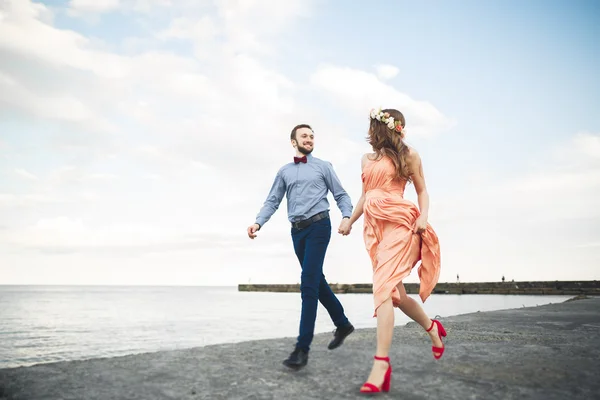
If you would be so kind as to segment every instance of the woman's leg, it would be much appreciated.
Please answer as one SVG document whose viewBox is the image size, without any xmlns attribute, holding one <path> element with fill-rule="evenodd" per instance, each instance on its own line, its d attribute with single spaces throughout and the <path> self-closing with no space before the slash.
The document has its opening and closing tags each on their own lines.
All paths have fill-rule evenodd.
<svg viewBox="0 0 600 400">
<path fill-rule="evenodd" d="M 393 335 L 394 321 L 394 310 L 391 297 L 381 304 L 377 310 L 377 346 L 376 355 L 380 357 L 388 357 Z M 372 369 L 367 381 L 375 386 L 380 387 L 384 380 L 385 374 L 388 368 L 388 364 L 386 361 L 374 360 Z"/>
<path fill-rule="evenodd" d="M 426 330 L 430 328 L 432 324 L 432 320 L 427 315 L 418 302 L 411 297 L 408 296 L 401 281 L 397 288 L 400 295 L 400 302 L 399 307 L 402 312 L 420 325 Z M 438 332 L 437 325 L 434 325 L 432 329 L 428 333 L 434 346 L 442 348 L 443 344 L 439 337 Z M 433 353 L 437 356 L 440 353 Z"/>
</svg>

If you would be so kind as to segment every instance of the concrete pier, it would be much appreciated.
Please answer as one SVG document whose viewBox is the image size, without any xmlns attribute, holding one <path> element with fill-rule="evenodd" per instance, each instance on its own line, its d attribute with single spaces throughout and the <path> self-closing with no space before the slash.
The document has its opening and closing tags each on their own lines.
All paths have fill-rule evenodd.
<svg viewBox="0 0 600 400">
<path fill-rule="evenodd" d="M 413 323 L 396 327 L 390 355 L 394 371 L 391 392 L 383 398 L 422 399 L 535 399 L 552 400 L 600 398 L 600 374 L 600 297 L 535 307 L 471 314 L 441 319 L 447 330 L 446 351 L 441 361 L 434 360 L 431 353 L 431 343 L 422 328 Z M 369 373 L 375 348 L 376 333 L 374 329 L 362 329 L 354 332 L 339 349 L 329 351 L 326 347 L 332 334 L 320 334 L 315 337 L 307 367 L 295 372 L 280 364 L 293 348 L 294 337 L 100 359 L 63 362 L 0 370 L 0 400 L 103 399 L 342 399 L 360 398 L 358 390 Z"/>
<path fill-rule="evenodd" d="M 585 295 L 600 296 L 600 281 L 523 281 L 519 282 L 476 282 L 454 283 L 437 283 L 433 293 L 438 294 L 493 294 L 516 295 Z M 247 292 L 300 292 L 300 284 L 239 284 L 237 290 Z M 372 284 L 340 284 L 334 283 L 329 285 L 335 293 L 372 293 Z M 419 288 L 419 283 L 405 283 L 405 288 L 408 294 L 418 294 Z"/>
</svg>

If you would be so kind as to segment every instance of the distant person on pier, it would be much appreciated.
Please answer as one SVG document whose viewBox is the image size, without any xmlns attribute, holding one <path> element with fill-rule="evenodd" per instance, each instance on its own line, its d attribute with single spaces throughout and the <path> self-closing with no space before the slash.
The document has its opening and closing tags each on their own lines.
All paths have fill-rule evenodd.
<svg viewBox="0 0 600 400">
<path fill-rule="evenodd" d="M 293 128 L 290 138 L 296 153 L 292 161 L 279 169 L 267 198 L 256 218 L 256 222 L 247 228 L 248 237 L 254 239 L 258 232 L 276 211 L 285 195 L 287 199 L 288 220 L 291 224 L 291 233 L 294 249 L 301 266 L 301 293 L 302 303 L 299 332 L 295 349 L 282 364 L 294 369 L 300 369 L 307 364 L 310 347 L 313 339 L 318 304 L 319 300 L 327 310 L 336 328 L 333 339 L 327 347 L 331 350 L 340 346 L 346 337 L 354 331 L 354 327 L 349 321 L 340 302 L 331 289 L 323 274 L 323 265 L 332 230 L 327 195 L 331 192 L 342 214 L 343 221 L 349 219 L 353 208 L 350 197 L 342 186 L 330 162 L 314 157 L 312 153 L 314 146 L 314 133 L 310 125 L 302 124 Z"/>
<path fill-rule="evenodd" d="M 440 321 L 430 319 L 417 301 L 407 295 L 402 282 L 420 260 L 420 297 L 423 302 L 428 298 L 438 281 L 441 261 L 438 237 L 428 222 L 429 198 L 426 187 L 421 159 L 417 151 L 404 144 L 405 117 L 396 109 L 371 110 L 368 138 L 374 152 L 362 156 L 362 173 L 363 189 L 362 194 L 350 219 L 342 221 L 339 233 L 349 235 L 353 223 L 364 213 L 364 225 L 363 236 L 368 253 L 372 261 L 373 275 L 374 314 L 377 318 L 377 347 L 371 372 L 360 391 L 369 393 L 382 391 L 387 392 L 390 388 L 392 369 L 389 355 L 394 326 L 394 307 L 398 307 L 405 314 L 422 326 L 431 338 L 434 358 L 439 359 L 444 351 L 442 337 L 447 335 Z M 404 192 L 407 181 L 413 183 L 418 196 L 419 207 L 404 198 Z"/>
</svg>

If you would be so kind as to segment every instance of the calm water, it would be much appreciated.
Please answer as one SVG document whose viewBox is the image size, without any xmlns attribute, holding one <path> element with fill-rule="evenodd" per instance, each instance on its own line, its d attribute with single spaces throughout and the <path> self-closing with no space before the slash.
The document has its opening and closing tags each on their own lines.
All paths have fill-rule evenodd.
<svg viewBox="0 0 600 400">
<path fill-rule="evenodd" d="M 297 293 L 258 293 L 238 292 L 236 287 L 146 287 L 0 286 L 0 368 L 14 367 L 46 362 L 123 355 L 142 352 L 193 347 L 222 343 L 281 337 L 293 337 L 297 336 L 301 296 Z M 432 295 L 423 307 L 432 316 L 447 316 L 473 312 L 532 306 L 565 301 L 569 296 L 439 295 Z M 376 320 L 372 318 L 372 298 L 370 294 L 348 294 L 339 296 L 351 321 L 358 328 L 376 327 Z M 316 327 L 316 332 L 332 332 L 334 328 L 325 310 L 320 305 Z M 397 310 L 395 323 L 400 326 L 409 320 Z"/>
</svg>

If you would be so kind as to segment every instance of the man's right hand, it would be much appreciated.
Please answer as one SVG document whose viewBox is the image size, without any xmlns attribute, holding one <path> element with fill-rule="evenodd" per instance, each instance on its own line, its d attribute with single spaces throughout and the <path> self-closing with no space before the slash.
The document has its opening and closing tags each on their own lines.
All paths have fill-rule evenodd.
<svg viewBox="0 0 600 400">
<path fill-rule="evenodd" d="M 247 232 L 250 239 L 253 239 L 257 236 L 256 233 L 260 228 L 260 226 L 256 223 L 248 227 Z"/>
</svg>

